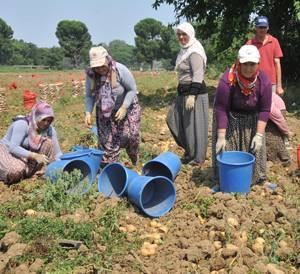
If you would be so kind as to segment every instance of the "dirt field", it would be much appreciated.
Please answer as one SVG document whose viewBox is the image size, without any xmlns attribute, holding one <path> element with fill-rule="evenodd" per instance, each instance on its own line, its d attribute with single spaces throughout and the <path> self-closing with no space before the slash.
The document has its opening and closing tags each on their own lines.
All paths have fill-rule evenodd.
<svg viewBox="0 0 300 274">
<path fill-rule="evenodd" d="M 97 248 L 89 248 L 84 244 L 77 251 L 72 250 L 68 256 L 77 256 L 80 252 L 92 257 L 101 254 L 104 261 L 111 260 L 111 267 L 101 269 L 94 264 L 82 262 L 81 266 L 64 273 L 194 273 L 208 274 L 281 273 L 300 273 L 300 185 L 300 172 L 297 167 L 297 149 L 300 144 L 299 119 L 288 115 L 287 122 L 294 135 L 290 142 L 291 146 L 292 164 L 288 169 L 268 162 L 267 168 L 268 180 L 279 186 L 274 190 L 261 186 L 252 186 L 249 195 L 221 193 L 213 194 L 210 188 L 213 186 L 211 168 L 211 122 L 209 132 L 209 144 L 206 162 L 200 167 L 191 167 L 183 164 L 174 182 L 177 194 L 175 203 L 170 212 L 158 218 L 151 218 L 129 206 L 130 202 L 125 199 L 128 209 L 119 214 L 119 225 L 126 234 L 125 245 L 130 245 L 136 241 L 156 243 L 154 255 L 143 256 L 140 248 L 113 258 L 106 257 L 105 244 L 101 243 Z M 150 75 L 135 75 L 140 92 L 139 99 L 143 102 L 142 115 L 141 144 L 150 146 L 157 155 L 165 151 L 171 151 L 179 156 L 184 152 L 175 143 L 165 123 L 166 116 L 173 98 L 175 98 L 175 91 L 169 91 L 170 86 L 175 86 L 174 75 L 160 74 L 153 80 Z M 37 82 L 52 83 L 58 80 L 62 80 L 71 94 L 71 78 L 80 79 L 83 75 L 75 71 L 71 77 L 68 72 L 60 72 L 64 76 L 58 76 L 59 72 L 41 73 L 42 78 L 32 78 L 30 73 L 23 73 L 21 78 L 18 74 L 0 74 L 0 86 L 6 86 L 8 107 L 7 113 L 1 114 L 0 139 L 4 136 L 13 117 L 19 114 L 27 115 L 29 111 L 22 106 L 23 92 L 27 89 L 39 94 Z M 22 245 L 18 235 L 11 226 L 10 231 L 0 242 L 0 273 L 58 273 L 50 262 L 34 260 L 26 260 L 21 264 L 14 263 L 16 256 L 28 254 L 28 248 L 33 248 L 33 244 Z M 84 118 L 84 100 L 82 96 L 64 105 L 53 104 L 56 117 L 54 125 L 58 133 L 62 150 L 66 153 L 72 151 L 72 146 L 78 144 L 82 137 L 81 132 L 85 131 Z M 119 197 L 107 199 L 101 194 L 94 199 L 91 198 L 89 210 L 78 208 L 76 212 L 58 217 L 51 213 L 38 212 L 36 216 L 46 215 L 52 218 L 71 219 L 78 223 L 85 223 L 101 215 L 105 206 L 118 207 L 124 198 Z M 21 194 L 29 191 L 22 182 L 9 187 L 0 181 L 0 206 L 4 206 L 14 199 L 25 201 Z M 142 161 L 135 167 L 125 158 L 118 160 L 125 166 L 140 174 L 145 163 Z M 207 80 L 211 107 L 213 102 L 214 92 L 218 82 Z M 162 103 L 155 108 L 146 105 L 152 97 Z M 18 82 L 17 90 L 8 91 L 8 87 L 11 82 Z M 27 180 L 25 185 L 35 185 L 36 177 Z M 255 253 L 253 247 L 258 240 L 263 241 Z M 95 237 L 95 244 L 100 243 L 100 238 Z M 99 235 L 101 226 L 94 232 Z M 212 108 L 210 108 L 210 122 L 212 119 Z M 158 86 L 154 90 L 150 85 Z M 21 220 L 27 216 L 19 216 Z M 111 234 L 119 233 L 111 230 Z M 161 228 L 167 226 L 167 230 Z M 159 224 L 150 223 L 155 221 Z"/>
</svg>

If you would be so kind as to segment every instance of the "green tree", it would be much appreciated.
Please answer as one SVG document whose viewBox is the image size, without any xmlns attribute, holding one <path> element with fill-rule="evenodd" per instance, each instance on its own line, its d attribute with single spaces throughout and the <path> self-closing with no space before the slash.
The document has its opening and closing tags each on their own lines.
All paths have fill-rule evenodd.
<svg viewBox="0 0 300 274">
<path fill-rule="evenodd" d="M 12 55 L 12 41 L 13 33 L 14 33 L 10 26 L 7 25 L 5 21 L 0 18 L 0 64 L 5 65 Z"/>
<path fill-rule="evenodd" d="M 112 57 L 114 60 L 121 63 L 129 68 L 131 68 L 133 64 L 136 60 L 136 49 L 134 46 L 126 44 L 126 42 L 125 41 L 116 39 L 116 40 L 111 41 L 107 47 L 106 48 L 108 52 Z"/>
<path fill-rule="evenodd" d="M 163 62 L 164 66 L 168 69 L 172 69 L 175 65 L 176 60 L 179 52 L 180 52 L 180 46 L 174 30 L 169 26 L 170 27 L 163 26 L 160 33 L 161 40 L 160 41 L 160 49 L 159 56 L 164 59 Z"/>
<path fill-rule="evenodd" d="M 12 65 L 43 65 L 43 62 L 45 51 L 46 50 L 42 48 L 38 48 L 35 44 L 31 43 L 27 43 L 22 40 L 23 39 L 20 40 L 12 39 L 12 55 L 8 63 Z"/>
<path fill-rule="evenodd" d="M 146 18 L 137 23 L 134 27 L 134 30 L 137 36 L 135 38 L 135 42 L 137 49 L 137 58 L 140 63 L 145 61 L 150 64 L 152 70 L 153 64 L 153 60 L 159 56 L 160 44 L 159 39 L 160 41 L 160 32 L 162 27 L 162 23 L 152 18 Z"/>
<path fill-rule="evenodd" d="M 91 40 L 91 36 L 88 31 L 88 29 L 85 24 L 79 21 L 75 21 L 63 20 L 58 23 L 57 28 L 55 33 L 57 38 L 59 39 L 58 43 L 62 48 L 66 57 L 72 58 L 76 69 L 78 69 L 78 63 L 80 56 L 82 50 L 87 48 L 89 49 L 92 44 Z"/>
<path fill-rule="evenodd" d="M 48 49 L 45 56 L 45 65 L 47 65 L 53 67 L 58 67 L 62 64 L 64 57 L 62 48 L 53 46 L 53 47 Z"/>
<path fill-rule="evenodd" d="M 111 41 L 107 47 L 106 48 L 109 54 L 111 55 L 115 52 L 120 50 L 117 49 L 121 47 L 126 47 L 127 45 L 125 41 L 123 40 L 116 39 L 112 41 Z"/>
<path fill-rule="evenodd" d="M 254 21 L 258 15 L 263 15 L 268 17 L 270 25 L 269 33 L 278 39 L 284 54 L 284 58 L 282 58 L 282 70 L 284 78 L 295 81 L 300 74 L 300 65 L 298 61 L 300 58 L 300 38 L 299 33 L 300 29 L 299 14 L 300 8 L 299 1 L 291 0 L 282 1 L 272 0 L 265 1 L 255 0 L 245 1 L 247 0 L 226 0 L 222 1 L 214 0 L 156 0 L 152 6 L 155 10 L 163 3 L 173 5 L 176 13 L 176 22 L 173 24 L 178 24 L 181 18 L 185 18 L 190 21 L 199 23 L 204 19 L 204 23 L 200 28 L 196 29 L 197 35 L 203 39 L 208 39 L 214 34 L 219 33 L 214 42 L 216 46 L 216 52 L 222 52 L 230 47 L 234 41 L 240 41 L 247 42 L 247 34 L 254 29 Z"/>
<path fill-rule="evenodd" d="M 49 50 L 49 49 L 44 47 L 42 48 L 38 48 L 37 57 L 38 66 L 39 65 L 47 65 L 46 62 L 46 60 L 45 59 L 47 54 Z"/>
<path fill-rule="evenodd" d="M 35 44 L 28 42 L 30 43 L 26 43 L 28 47 L 29 50 L 28 55 L 28 59 L 32 61 L 30 62 L 35 65 L 42 65 L 43 63 L 42 59 L 43 59 L 42 53 L 44 52 L 38 48 Z"/>
<path fill-rule="evenodd" d="M 13 42 L 12 45 L 13 50 L 12 53 L 12 58 L 11 58 L 9 63 L 12 65 L 33 65 L 33 60 L 29 58 L 30 49 L 29 45 L 22 40 L 23 39 L 19 40 L 13 39 L 12 42 Z"/>
</svg>

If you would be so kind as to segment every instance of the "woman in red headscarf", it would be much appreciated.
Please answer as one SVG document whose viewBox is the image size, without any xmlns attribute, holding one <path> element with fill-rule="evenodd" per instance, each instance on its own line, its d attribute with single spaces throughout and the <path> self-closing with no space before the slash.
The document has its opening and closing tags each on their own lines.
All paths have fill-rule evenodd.
<svg viewBox="0 0 300 274">
<path fill-rule="evenodd" d="M 238 53 L 238 60 L 233 66 L 224 73 L 220 80 L 215 96 L 213 119 L 212 144 L 212 159 L 213 181 L 216 185 L 211 189 L 215 192 L 219 191 L 219 173 L 216 155 L 223 151 L 241 151 L 253 153 L 255 157 L 253 168 L 251 185 L 259 184 L 267 186 L 274 189 L 276 186 L 267 182 L 266 167 L 267 156 L 266 153 L 266 144 L 264 135 L 266 126 L 271 108 L 272 94 L 271 82 L 266 73 L 259 69 L 260 65 L 260 54 L 256 47 L 251 45 L 246 45 L 241 47 Z"/>
<path fill-rule="evenodd" d="M 35 174 L 39 176 L 44 175 L 46 168 L 49 163 L 59 159 L 62 154 L 57 138 L 55 129 L 50 125 L 54 120 L 54 113 L 51 106 L 42 102 L 38 102 L 33 107 L 29 116 L 19 116 L 13 119 L 13 122 L 9 128 L 7 133 L 0 142 L 0 179 L 5 183 L 9 184 L 17 182 L 22 179 L 28 178 Z"/>
</svg>

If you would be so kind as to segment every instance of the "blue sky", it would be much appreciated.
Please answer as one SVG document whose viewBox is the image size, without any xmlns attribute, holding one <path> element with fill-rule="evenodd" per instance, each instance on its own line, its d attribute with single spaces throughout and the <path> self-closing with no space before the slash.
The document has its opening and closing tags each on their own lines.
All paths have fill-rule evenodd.
<svg viewBox="0 0 300 274">
<path fill-rule="evenodd" d="M 130 45 L 134 45 L 134 37 L 136 36 L 134 30 L 134 25 L 144 18 L 153 18 L 161 22 L 166 26 L 170 23 L 175 22 L 175 17 L 174 6 L 163 4 L 156 10 L 151 7 L 155 0 L 90 0 L 89 1 L 75 0 L 0 0 L 0 17 L 11 27 L 14 32 L 13 38 L 35 44 L 39 47 L 47 47 L 58 46 L 58 40 L 55 35 L 57 24 L 62 20 L 72 20 L 84 22 L 92 37 L 91 39 L 94 45 L 103 42 L 108 43 L 116 39 L 123 40 Z"/>
</svg>

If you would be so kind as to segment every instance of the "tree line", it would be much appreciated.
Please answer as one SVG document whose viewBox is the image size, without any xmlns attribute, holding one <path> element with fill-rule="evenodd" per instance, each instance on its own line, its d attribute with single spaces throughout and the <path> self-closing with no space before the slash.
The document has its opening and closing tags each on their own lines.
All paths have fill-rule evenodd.
<svg viewBox="0 0 300 274">
<path fill-rule="evenodd" d="M 163 66 L 168 69 L 173 69 L 177 54 L 180 48 L 174 31 L 171 27 L 163 26 L 161 22 L 151 18 L 143 19 L 134 26 L 134 30 L 136 34 L 135 40 L 136 46 L 128 45 L 125 41 L 116 39 L 107 44 L 102 42 L 98 44 L 93 45 L 91 41 L 91 37 L 85 24 L 79 21 L 75 21 L 63 20 L 58 23 L 55 34 L 61 47 L 39 48 L 34 44 L 19 40 L 13 38 L 13 31 L 11 27 L 7 25 L 5 21 L 0 18 L 0 65 L 43 65 L 53 67 L 59 67 L 63 69 L 69 69 L 83 67 L 87 67 L 89 63 L 89 58 L 88 54 L 90 47 L 95 46 L 103 46 L 114 59 L 132 69 L 138 69 L 147 66 L 152 68 L 154 60 L 160 60 Z"/>
<path fill-rule="evenodd" d="M 269 33 L 278 39 L 284 55 L 281 59 L 283 82 L 296 82 L 300 73 L 300 50 L 297 49 L 300 45 L 300 1 L 290 0 L 281 1 L 271 0 L 262 1 L 258 0 L 226 0 L 222 1 L 214 0 L 154 0 L 152 7 L 157 10 L 162 3 L 173 5 L 177 20 L 170 26 L 163 26 L 162 23 L 152 18 L 143 19 L 134 26 L 135 36 L 135 46 L 129 45 L 121 40 L 113 40 L 107 46 L 104 42 L 92 46 L 91 37 L 85 24 L 81 22 L 64 20 L 58 23 L 56 33 L 60 47 L 44 48 L 37 48 L 35 44 L 13 39 L 13 30 L 0 18 L 0 65 L 26 64 L 60 66 L 64 69 L 81 66 L 88 66 L 88 52 L 90 47 L 102 45 L 114 59 L 133 69 L 137 69 L 141 67 L 152 67 L 154 60 L 159 60 L 162 66 L 168 69 L 173 69 L 180 47 L 173 28 L 183 19 L 192 23 L 196 31 L 196 36 L 204 46 L 208 59 L 208 70 L 212 71 L 223 72 L 236 61 L 238 49 L 255 35 L 254 24 L 256 17 L 262 15 L 268 17 L 270 25 Z"/>
<path fill-rule="evenodd" d="M 157 10 L 162 3 L 173 5 L 176 15 L 176 20 L 173 25 L 177 25 L 182 18 L 195 23 L 196 33 L 204 42 L 203 44 L 208 56 L 208 61 L 223 71 L 236 61 L 238 49 L 255 35 L 254 28 L 255 19 L 259 16 L 264 16 L 268 17 L 270 26 L 268 32 L 273 36 L 277 38 L 281 46 L 284 55 L 281 59 L 283 81 L 295 83 L 300 75 L 300 50 L 297 49 L 300 47 L 300 1 L 292 0 L 286 0 L 282 1 L 274 0 L 225 0 L 221 1 L 217 0 L 156 0 L 152 6 Z"/>
</svg>

